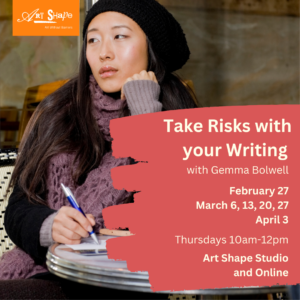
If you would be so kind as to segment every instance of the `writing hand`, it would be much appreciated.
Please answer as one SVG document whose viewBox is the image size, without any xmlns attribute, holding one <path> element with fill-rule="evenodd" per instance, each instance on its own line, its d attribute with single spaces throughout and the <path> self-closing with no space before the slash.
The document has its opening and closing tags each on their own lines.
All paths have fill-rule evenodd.
<svg viewBox="0 0 300 300">
<path fill-rule="evenodd" d="M 58 212 L 54 219 L 52 227 L 52 237 L 55 242 L 67 244 L 79 244 L 82 237 L 88 237 L 89 235 L 88 231 L 91 232 L 92 228 L 95 224 L 95 220 L 92 214 L 86 214 L 87 218 L 86 218 L 77 210 L 71 207 L 63 206 Z"/>
</svg>

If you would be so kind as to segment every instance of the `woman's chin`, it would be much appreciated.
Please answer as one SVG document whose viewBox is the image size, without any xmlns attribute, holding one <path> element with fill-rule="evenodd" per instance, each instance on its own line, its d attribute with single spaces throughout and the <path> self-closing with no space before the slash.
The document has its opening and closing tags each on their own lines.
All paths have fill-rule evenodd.
<svg viewBox="0 0 300 300">
<path fill-rule="evenodd" d="M 119 87 L 105 86 L 99 85 L 103 92 L 108 93 L 116 93 L 121 91 L 121 87 Z"/>
</svg>

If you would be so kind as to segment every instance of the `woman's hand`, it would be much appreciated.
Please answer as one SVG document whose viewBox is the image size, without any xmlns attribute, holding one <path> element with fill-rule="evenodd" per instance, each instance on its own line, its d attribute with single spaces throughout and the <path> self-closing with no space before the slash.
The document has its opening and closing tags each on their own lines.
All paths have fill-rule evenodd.
<svg viewBox="0 0 300 300">
<path fill-rule="evenodd" d="M 95 224 L 95 220 L 92 214 L 86 214 L 87 218 L 84 217 L 82 213 L 71 207 L 63 206 L 58 212 L 54 219 L 52 227 L 52 237 L 55 242 L 67 244 L 79 244 L 82 237 L 88 237 L 89 235 L 88 231 L 91 232 L 92 228 Z"/>
<path fill-rule="evenodd" d="M 127 79 L 124 83 L 121 89 L 121 100 L 125 100 L 126 99 L 124 94 L 123 89 L 124 86 L 127 82 L 135 80 L 151 80 L 157 83 L 159 83 L 158 82 L 154 73 L 155 72 L 150 71 L 148 72 L 144 70 L 143 69 L 140 73 L 136 74 L 135 74 L 131 77 L 127 78 Z"/>
</svg>

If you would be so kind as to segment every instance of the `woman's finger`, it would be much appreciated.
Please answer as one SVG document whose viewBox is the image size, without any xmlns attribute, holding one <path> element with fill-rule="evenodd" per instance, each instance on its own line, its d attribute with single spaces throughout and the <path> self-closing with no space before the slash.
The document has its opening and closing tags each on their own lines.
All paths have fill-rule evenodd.
<svg viewBox="0 0 300 300">
<path fill-rule="evenodd" d="M 80 241 L 82 236 L 81 236 L 75 232 L 68 229 L 69 228 L 63 227 L 61 228 L 60 229 L 59 234 L 70 240 L 78 240 Z M 88 234 L 84 237 L 88 237 L 90 235 L 87 233 Z"/>
<path fill-rule="evenodd" d="M 89 235 L 88 231 L 89 232 L 93 231 L 92 230 L 92 227 L 89 221 L 85 218 L 89 225 L 90 226 L 88 230 L 84 229 L 80 224 L 73 219 L 71 218 L 67 218 L 64 220 L 63 227 L 65 228 L 76 234 L 77 234 L 81 237 L 88 237 Z M 63 231 L 63 229 L 59 230 L 62 231 Z"/>
<path fill-rule="evenodd" d="M 148 73 L 150 80 L 154 81 L 154 79 L 153 72 L 149 71 Z"/>
<path fill-rule="evenodd" d="M 150 77 L 147 71 L 146 70 L 142 70 L 138 75 L 139 79 L 146 80 L 150 80 Z"/>
<path fill-rule="evenodd" d="M 131 77 L 135 80 L 151 80 L 157 83 L 158 83 L 154 72 L 152 71 L 147 72 L 146 70 L 142 70 L 139 74 L 135 74 Z"/>
<path fill-rule="evenodd" d="M 92 226 L 96 225 L 95 224 L 95 219 L 93 215 L 91 214 L 86 214 L 86 215 Z"/>
<path fill-rule="evenodd" d="M 133 80 L 139 80 L 144 79 L 142 75 L 140 74 L 134 74 L 132 77 Z"/>
<path fill-rule="evenodd" d="M 81 240 L 79 239 L 77 240 L 73 240 L 69 239 L 64 236 L 59 234 L 55 234 L 54 236 L 53 234 L 53 240 L 58 243 L 67 244 L 80 244 Z"/>
<path fill-rule="evenodd" d="M 156 78 L 155 73 L 151 71 L 148 72 L 148 73 L 151 80 L 157 83 L 158 83 L 157 79 Z"/>
<path fill-rule="evenodd" d="M 76 221 L 75 224 L 68 222 L 68 225 L 72 227 L 70 228 L 66 226 L 64 226 L 68 228 L 71 230 L 75 231 L 75 229 L 79 232 L 78 233 L 83 231 L 79 228 L 81 228 L 86 231 L 92 231 L 92 228 L 90 223 L 87 219 L 82 213 L 77 210 L 73 208 L 70 208 L 70 209 L 66 211 L 66 215 L 70 218 Z M 79 226 L 76 226 L 76 222 L 77 222 Z"/>
</svg>

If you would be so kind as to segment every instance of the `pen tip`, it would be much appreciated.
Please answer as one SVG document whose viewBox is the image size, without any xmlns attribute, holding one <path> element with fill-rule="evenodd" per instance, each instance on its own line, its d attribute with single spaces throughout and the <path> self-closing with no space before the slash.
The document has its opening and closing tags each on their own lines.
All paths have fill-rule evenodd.
<svg viewBox="0 0 300 300">
<path fill-rule="evenodd" d="M 92 235 L 91 235 L 94 241 L 99 245 L 99 242 L 94 232 Z"/>
</svg>

